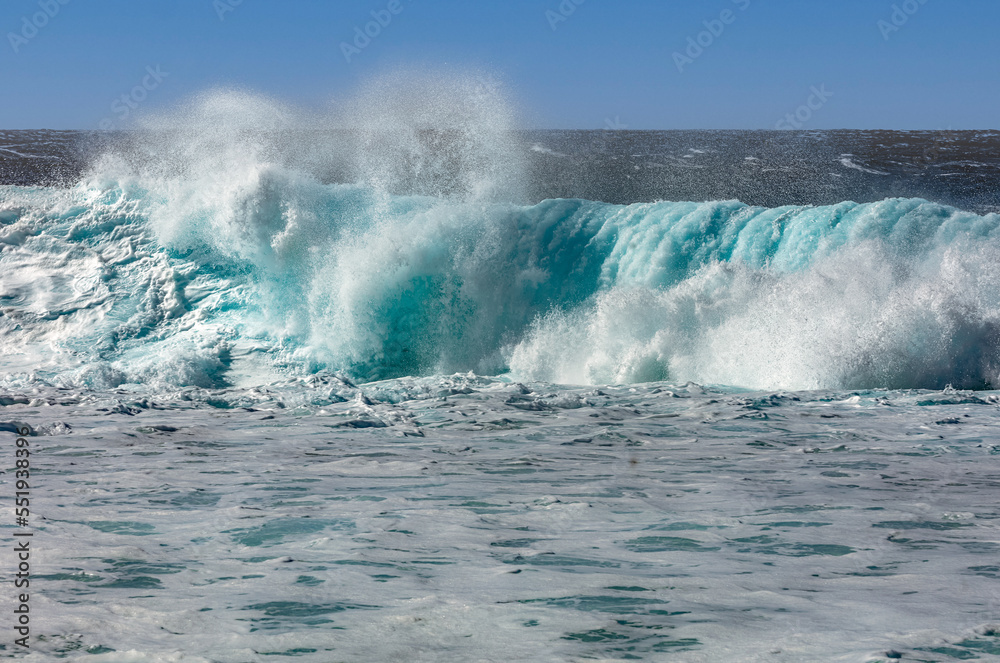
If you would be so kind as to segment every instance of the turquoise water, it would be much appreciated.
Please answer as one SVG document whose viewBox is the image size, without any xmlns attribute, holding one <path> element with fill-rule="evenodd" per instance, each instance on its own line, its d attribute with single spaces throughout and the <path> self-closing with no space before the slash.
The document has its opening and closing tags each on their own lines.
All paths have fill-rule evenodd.
<svg viewBox="0 0 1000 663">
<path fill-rule="evenodd" d="M 357 381 L 464 372 L 576 384 L 625 383 L 664 380 L 756 388 L 988 388 L 998 377 L 1000 277 L 995 245 L 1000 216 L 980 216 L 922 200 L 894 199 L 878 203 L 768 209 L 727 202 L 614 205 L 577 200 L 551 200 L 529 207 L 422 197 L 381 197 L 369 187 L 322 184 L 281 170 L 258 169 L 207 193 L 169 182 L 163 194 L 120 182 L 102 187 L 91 181 L 68 190 L 4 187 L 0 288 L 6 312 L 0 328 L 8 352 L 3 374 L 8 385 L 44 384 L 99 389 L 138 385 L 163 391 L 188 387 L 257 386 L 326 369 Z"/>
</svg>

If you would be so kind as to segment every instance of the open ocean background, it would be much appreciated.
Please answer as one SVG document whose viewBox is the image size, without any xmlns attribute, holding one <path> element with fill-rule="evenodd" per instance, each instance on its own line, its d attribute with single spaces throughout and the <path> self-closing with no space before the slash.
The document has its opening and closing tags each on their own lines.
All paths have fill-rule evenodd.
<svg viewBox="0 0 1000 663">
<path fill-rule="evenodd" d="M 33 562 L 31 653 L 4 643 L 3 655 L 27 660 L 144 661 L 783 661 L 1000 660 L 1000 392 L 1000 132 L 745 132 L 523 131 L 497 91 L 453 80 L 436 88 L 374 87 L 351 108 L 350 122 L 313 115 L 243 92 L 213 92 L 120 134 L 0 130 L 0 422 L 31 427 Z M 2 527 L 14 530 L 13 501 Z"/>
</svg>

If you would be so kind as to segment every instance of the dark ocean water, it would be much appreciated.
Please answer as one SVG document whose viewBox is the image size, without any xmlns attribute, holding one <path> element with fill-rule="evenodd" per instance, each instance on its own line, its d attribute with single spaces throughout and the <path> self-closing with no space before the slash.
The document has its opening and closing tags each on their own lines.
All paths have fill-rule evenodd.
<svg viewBox="0 0 1000 663">
<path fill-rule="evenodd" d="M 661 200 L 686 201 L 739 200 L 750 205 L 773 207 L 784 205 L 831 205 L 842 201 L 873 202 L 888 198 L 922 198 L 979 213 L 1000 212 L 1000 132 L 992 131 L 652 131 L 604 130 L 516 132 L 510 138 L 524 153 L 530 173 L 528 203 L 550 198 L 577 198 L 621 204 Z M 127 141 L 127 137 L 90 132 L 40 131 L 0 131 L 0 185 L 73 184 L 91 159 L 115 141 Z M 334 168 L 324 173 L 326 181 L 344 180 L 346 174 Z"/>
</svg>

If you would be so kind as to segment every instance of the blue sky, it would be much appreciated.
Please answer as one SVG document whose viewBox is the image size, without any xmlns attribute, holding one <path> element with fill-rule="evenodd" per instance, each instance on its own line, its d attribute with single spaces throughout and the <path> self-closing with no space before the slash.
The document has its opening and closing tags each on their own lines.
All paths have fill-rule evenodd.
<svg viewBox="0 0 1000 663">
<path fill-rule="evenodd" d="M 504 81 L 530 127 L 602 129 L 610 123 L 635 129 L 772 128 L 790 113 L 806 128 L 964 129 L 1000 127 L 1000 2 L 989 0 L 585 0 L 453 0 L 361 0 L 4 0 L 0 9 L 0 90 L 0 128 L 97 128 L 102 120 L 118 122 L 125 100 L 138 112 L 166 107 L 209 87 L 231 85 L 258 90 L 312 108 L 349 95 L 367 79 L 400 66 L 476 68 Z M 372 11 L 387 23 L 364 48 L 345 56 L 343 46 L 373 19 Z"/>
</svg>

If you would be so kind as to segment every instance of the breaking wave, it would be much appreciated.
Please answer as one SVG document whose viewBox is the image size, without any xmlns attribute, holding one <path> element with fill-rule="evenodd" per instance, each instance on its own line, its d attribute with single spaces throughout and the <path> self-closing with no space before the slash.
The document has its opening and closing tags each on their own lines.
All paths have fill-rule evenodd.
<svg viewBox="0 0 1000 663">
<path fill-rule="evenodd" d="M 3 384 L 112 388 L 131 385 L 147 388 L 249 386 L 326 371 L 361 380 L 464 372 L 566 383 L 694 382 L 763 389 L 991 387 L 1000 372 L 1000 215 L 981 216 L 915 198 L 817 207 L 760 208 L 733 201 L 648 203 L 623 206 L 583 200 L 551 200 L 524 206 L 515 117 L 497 84 L 462 77 L 382 80 L 328 114 L 308 114 L 250 93 L 227 91 L 204 94 L 182 109 L 150 120 L 106 151 L 74 188 L 0 187 L 0 341 L 4 349 Z"/>
</svg>

